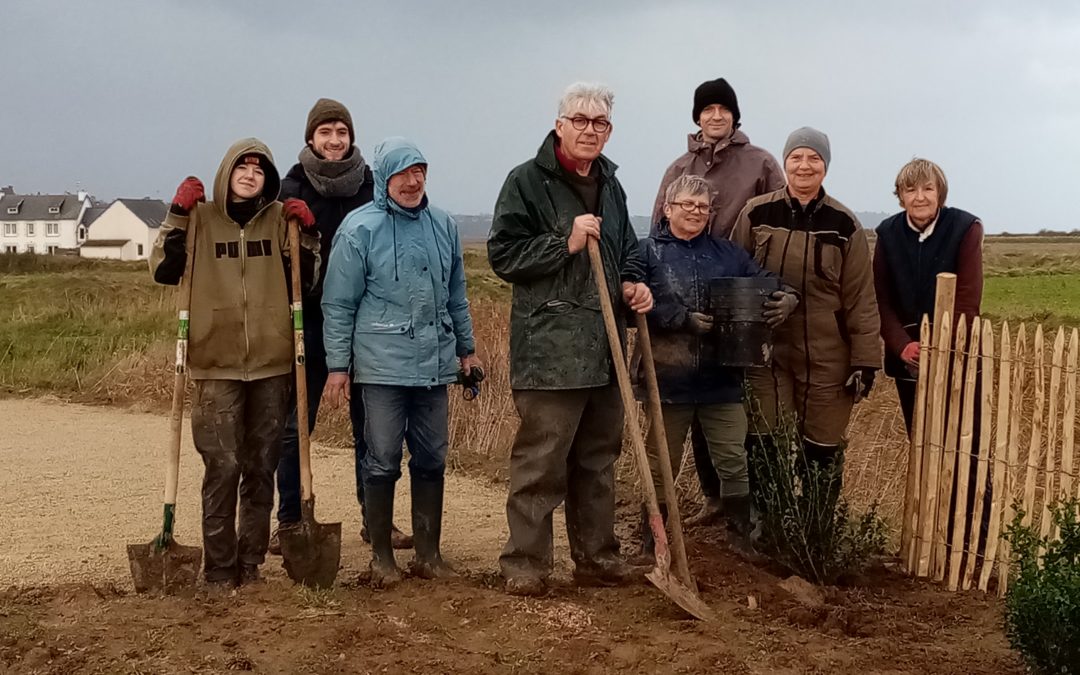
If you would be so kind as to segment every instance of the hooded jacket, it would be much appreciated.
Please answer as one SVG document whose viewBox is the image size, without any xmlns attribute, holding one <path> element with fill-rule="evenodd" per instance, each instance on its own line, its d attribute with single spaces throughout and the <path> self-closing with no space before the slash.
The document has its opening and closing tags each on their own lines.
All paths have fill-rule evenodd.
<svg viewBox="0 0 1080 675">
<path fill-rule="evenodd" d="M 709 232 L 715 239 L 727 239 L 739 214 L 748 201 L 754 197 L 785 187 L 785 178 L 779 165 L 769 152 L 750 143 L 748 136 L 740 130 L 736 130 L 729 138 L 714 144 L 704 142 L 701 132 L 688 135 L 688 150 L 671 164 L 663 176 L 654 205 L 652 220 L 654 234 L 662 217 L 668 187 L 678 177 L 689 174 L 702 175 L 712 186 L 712 214 L 708 227 Z"/>
<path fill-rule="evenodd" d="M 805 208 L 784 188 L 752 199 L 742 211 L 732 233 L 732 239 L 749 251 L 760 266 L 778 275 L 802 296 L 796 311 L 774 333 L 773 367 L 792 372 L 799 382 L 824 387 L 840 387 L 854 367 L 880 368 L 882 356 L 879 335 L 879 321 L 867 235 L 854 214 L 822 190 Z"/>
<path fill-rule="evenodd" d="M 462 250 L 457 226 L 449 214 L 429 204 L 426 194 L 419 209 L 404 209 L 387 195 L 388 178 L 416 164 L 428 164 L 416 146 L 404 138 L 388 138 L 376 147 L 374 157 L 374 200 L 349 215 L 339 228 L 332 246 L 322 297 L 324 340 L 329 371 L 344 372 L 352 365 L 353 379 L 357 383 L 402 386 L 437 386 L 455 382 L 459 368 L 457 358 L 474 352 L 475 345 L 467 295 Z"/>
<path fill-rule="evenodd" d="M 182 275 L 186 257 L 185 242 L 190 223 L 197 221 L 192 278 L 188 360 L 192 379 L 256 380 L 289 373 L 293 364 L 293 340 L 289 301 L 289 265 L 288 232 L 281 201 L 276 201 L 281 183 L 268 147 L 256 138 L 246 138 L 232 145 L 222 160 L 214 179 L 211 201 L 199 203 L 185 216 L 171 209 L 158 233 L 148 264 L 157 282 L 177 285 Z M 262 156 L 265 180 L 258 211 L 244 226 L 237 223 L 226 212 L 231 172 L 241 156 L 252 154 Z M 300 241 L 308 255 L 308 265 L 301 261 L 302 276 L 310 286 L 318 264 L 319 237 L 303 234 Z"/>
<path fill-rule="evenodd" d="M 774 274 L 758 266 L 747 252 L 731 241 L 714 239 L 704 232 L 687 241 L 672 235 L 666 219 L 657 225 L 657 232 L 641 240 L 640 248 L 645 267 L 646 281 L 653 294 L 654 308 L 648 315 L 653 355 L 662 402 L 677 404 L 741 403 L 743 396 L 743 369 L 720 366 L 717 362 L 723 346 L 715 336 L 694 334 L 685 329 L 690 312 L 708 312 L 709 280 L 723 277 L 754 277 L 777 278 Z"/>
<path fill-rule="evenodd" d="M 497 200 L 488 245 L 488 257 L 493 270 L 499 277 L 513 284 L 510 336 L 511 387 L 517 389 L 557 390 L 604 386 L 611 382 L 612 364 L 596 285 L 586 250 L 571 256 L 567 241 L 576 217 L 590 212 L 555 155 L 556 133 L 551 131 L 533 158 L 510 171 Z M 637 239 L 629 220 L 625 194 L 615 174 L 616 165 L 603 155 L 593 162 L 598 171 L 601 228 L 600 247 L 609 294 L 615 307 L 622 307 L 621 281 L 644 281 Z M 624 330 L 624 316 L 617 312 L 620 332 Z"/>
</svg>

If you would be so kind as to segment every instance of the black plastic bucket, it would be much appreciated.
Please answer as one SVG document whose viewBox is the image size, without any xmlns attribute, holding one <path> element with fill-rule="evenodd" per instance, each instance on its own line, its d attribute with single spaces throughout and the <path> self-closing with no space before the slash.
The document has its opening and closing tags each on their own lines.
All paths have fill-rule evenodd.
<svg viewBox="0 0 1080 675">
<path fill-rule="evenodd" d="M 781 288 L 780 279 L 740 277 L 724 277 L 709 280 L 709 312 L 715 319 L 712 337 L 718 342 L 717 356 L 719 365 L 735 367 L 749 367 L 770 365 L 772 353 L 772 333 L 763 316 L 764 304 L 770 295 Z"/>
</svg>

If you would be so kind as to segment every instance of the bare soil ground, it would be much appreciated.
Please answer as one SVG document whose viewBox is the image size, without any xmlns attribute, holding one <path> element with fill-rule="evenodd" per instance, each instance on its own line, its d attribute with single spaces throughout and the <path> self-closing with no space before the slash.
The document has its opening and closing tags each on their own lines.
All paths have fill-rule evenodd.
<svg viewBox="0 0 1080 675">
<path fill-rule="evenodd" d="M 131 591 L 123 545 L 150 540 L 160 525 L 161 452 L 167 435 L 167 420 L 159 416 L 37 400 L 0 400 L 0 462 L 0 640 L 0 673 L 204 673 L 243 670 L 271 673 L 402 672 L 735 673 L 1023 673 L 1001 632 L 1001 604 L 977 594 L 949 593 L 879 567 L 855 589 L 826 589 L 817 601 L 802 602 L 781 588 L 775 570 L 750 565 L 728 552 L 719 533 L 709 530 L 690 531 L 692 564 L 706 600 L 723 619 L 710 625 L 690 620 L 648 585 L 615 589 L 579 589 L 570 585 L 564 533 L 556 531 L 559 585 L 547 599 L 523 600 L 504 595 L 497 584 L 496 559 L 505 536 L 502 487 L 461 475 L 452 476 L 447 491 L 445 554 L 464 573 L 461 579 L 441 584 L 410 579 L 391 592 L 373 592 L 365 585 L 366 549 L 360 542 L 351 453 L 318 446 L 314 462 L 320 521 L 342 520 L 346 532 L 338 587 L 318 594 L 293 587 L 272 557 L 264 567 L 266 582 L 228 595 L 212 595 L 200 589 L 181 597 L 141 597 Z M 202 468 L 187 438 L 184 446 L 177 537 L 184 544 L 199 544 L 199 484 Z M 620 533 L 631 539 L 633 506 L 624 503 Z M 399 523 L 407 526 L 407 479 L 401 483 Z"/>
</svg>

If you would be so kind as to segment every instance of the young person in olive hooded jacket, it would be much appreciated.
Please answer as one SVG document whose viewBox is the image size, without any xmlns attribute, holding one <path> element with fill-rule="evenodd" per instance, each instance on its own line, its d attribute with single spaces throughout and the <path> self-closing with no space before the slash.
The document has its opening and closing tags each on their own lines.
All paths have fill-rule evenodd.
<svg viewBox="0 0 1080 675">
<path fill-rule="evenodd" d="M 205 202 L 203 183 L 193 176 L 181 182 L 148 260 L 155 281 L 175 286 L 185 271 L 187 230 L 195 223 L 194 259 L 192 273 L 188 369 L 195 386 L 191 418 L 193 441 L 205 464 L 202 492 L 202 519 L 206 582 L 226 586 L 256 581 L 267 550 L 273 501 L 273 479 L 293 385 L 293 346 L 290 307 L 290 260 L 287 221 L 295 219 L 302 225 L 301 276 L 310 288 L 319 264 L 319 242 L 314 217 L 301 199 L 277 200 L 280 182 L 269 149 L 254 137 L 235 142 L 222 160 L 213 185 L 213 201 Z"/>
</svg>

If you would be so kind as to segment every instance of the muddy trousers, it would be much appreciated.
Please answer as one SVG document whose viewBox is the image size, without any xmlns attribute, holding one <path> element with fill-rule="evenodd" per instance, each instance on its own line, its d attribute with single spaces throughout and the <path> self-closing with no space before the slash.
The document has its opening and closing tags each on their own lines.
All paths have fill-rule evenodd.
<svg viewBox="0 0 1080 675">
<path fill-rule="evenodd" d="M 243 567 L 259 566 L 264 560 L 268 545 L 274 494 L 274 472 L 278 462 L 281 439 L 292 391 L 292 374 L 251 381 L 227 380 L 196 380 L 191 418 L 194 443 L 203 460 L 205 468 L 202 490 L 204 570 L 206 581 L 223 582 L 235 580 Z"/>
<path fill-rule="evenodd" d="M 712 462 L 708 442 L 700 420 L 696 415 L 691 425 L 690 435 L 696 473 L 703 496 L 708 500 L 721 499 L 722 483 L 721 478 Z"/>
<path fill-rule="evenodd" d="M 553 512 L 564 500 L 567 531 L 572 560 L 580 568 L 612 560 L 619 554 L 619 544 L 614 532 L 615 502 L 614 465 L 620 453 L 623 427 L 623 409 L 617 386 L 567 390 L 513 390 L 514 403 L 521 421 L 511 450 L 509 495 L 507 502 L 507 518 L 510 534 L 500 558 L 501 574 L 507 578 L 524 576 L 546 578 L 553 571 Z"/>
<path fill-rule="evenodd" d="M 695 421 L 699 424 L 706 439 L 706 463 L 720 481 L 715 497 L 730 497 L 745 496 L 749 494 L 749 485 L 746 450 L 744 444 L 747 433 L 747 420 L 743 403 L 713 404 L 662 404 L 665 432 L 673 474 L 677 475 L 682 463 L 683 451 L 687 432 Z M 660 469 L 658 442 L 654 431 L 650 430 L 646 448 L 654 484 L 659 501 L 664 504 L 665 500 Z"/>
</svg>

